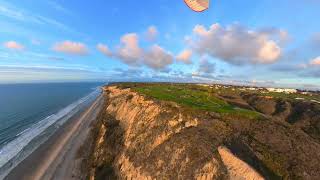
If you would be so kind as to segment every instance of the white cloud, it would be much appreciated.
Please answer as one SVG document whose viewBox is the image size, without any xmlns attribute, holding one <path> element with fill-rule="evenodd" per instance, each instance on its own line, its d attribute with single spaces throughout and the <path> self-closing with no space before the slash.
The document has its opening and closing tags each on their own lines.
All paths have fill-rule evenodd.
<svg viewBox="0 0 320 180">
<path fill-rule="evenodd" d="M 177 55 L 176 58 L 177 60 L 182 62 L 186 64 L 191 64 L 192 62 L 191 63 L 191 59 L 193 52 L 191 50 L 185 49 L 187 50 L 184 50 Z"/>
<path fill-rule="evenodd" d="M 200 59 L 198 69 L 191 74 L 192 77 L 194 78 L 207 79 L 211 79 L 211 80 L 215 79 L 215 80 L 219 78 L 215 75 L 214 74 L 216 71 L 216 64 L 212 62 L 209 61 L 206 56 L 202 56 Z"/>
<path fill-rule="evenodd" d="M 86 55 L 88 54 L 88 50 L 85 44 L 78 42 L 66 41 L 62 41 L 64 42 L 59 42 L 54 45 L 52 49 L 57 52 L 60 52 L 68 54 L 77 55 Z"/>
<path fill-rule="evenodd" d="M 106 56 L 108 57 L 112 57 L 112 53 L 110 49 L 109 50 L 108 46 L 101 43 L 99 43 L 96 48 L 102 53 Z"/>
<path fill-rule="evenodd" d="M 144 55 L 143 60 L 145 64 L 153 69 L 160 70 L 160 69 L 164 69 L 169 65 L 173 63 L 173 57 L 170 52 L 168 52 L 161 47 L 157 45 L 153 45 L 149 50 L 144 53 Z"/>
<path fill-rule="evenodd" d="M 116 56 L 125 63 L 133 65 L 138 63 L 139 59 L 141 59 L 143 52 L 143 51 L 139 46 L 139 39 L 137 34 L 133 33 L 128 33 L 130 34 L 125 34 L 125 35 L 121 37 L 121 44 L 117 49 Z"/>
<path fill-rule="evenodd" d="M 320 56 L 318 57 L 317 57 L 313 59 L 310 60 L 309 63 L 303 63 L 298 65 L 297 68 L 298 66 L 300 70 L 305 69 L 309 69 L 318 68 L 319 65 L 320 67 Z M 295 70 L 294 68 L 293 70 Z"/>
<path fill-rule="evenodd" d="M 258 52 L 258 56 L 257 59 L 259 63 L 271 63 L 275 61 L 279 58 L 281 54 L 281 50 L 279 46 L 273 41 L 272 40 L 268 40 L 268 41 L 263 42 L 263 46 L 262 44 Z"/>
<path fill-rule="evenodd" d="M 4 43 L 4 47 L 9 48 L 7 49 L 19 50 L 23 50 L 26 48 L 24 46 L 15 41 L 9 41 Z"/>
<path fill-rule="evenodd" d="M 216 64 L 214 63 L 209 62 L 206 58 L 201 58 L 198 71 L 199 74 L 211 74 L 215 72 L 216 68 Z"/>
<path fill-rule="evenodd" d="M 290 37 L 288 32 L 284 30 L 279 30 L 278 33 L 279 31 L 279 35 L 280 41 L 285 43 L 290 40 Z"/>
<path fill-rule="evenodd" d="M 310 61 L 310 65 L 313 65 L 320 66 L 320 56 L 316 58 L 315 58 Z"/>
<path fill-rule="evenodd" d="M 266 27 L 268 28 L 263 28 L 258 31 L 261 35 L 265 35 L 271 38 L 279 44 L 283 45 L 287 43 L 291 38 L 288 32 L 282 29 L 275 28 L 271 27 Z"/>
<path fill-rule="evenodd" d="M 274 29 L 269 31 L 263 30 L 259 31 L 255 31 L 239 25 L 238 24 L 234 24 L 230 26 L 224 27 L 218 24 L 213 24 L 208 30 L 204 26 L 200 25 L 195 26 L 193 30 L 195 37 L 190 41 L 192 46 L 199 54 L 204 55 L 208 55 L 219 58 L 230 63 L 239 65 L 240 64 L 267 64 L 276 62 L 280 58 L 281 54 L 281 48 L 279 44 L 288 36 L 285 31 L 279 30 L 278 31 Z"/>
<path fill-rule="evenodd" d="M 147 31 L 146 34 L 146 36 L 147 40 L 152 41 L 156 40 L 156 39 L 158 35 L 158 31 L 156 27 L 154 26 L 150 26 Z"/>
<path fill-rule="evenodd" d="M 135 33 L 129 33 L 124 35 L 123 35 L 120 40 L 121 42 L 119 46 L 117 46 L 116 51 L 112 53 L 114 57 L 118 59 L 124 63 L 130 66 L 137 66 L 144 65 L 151 68 L 155 70 L 161 70 L 166 69 L 168 65 L 172 64 L 174 59 L 170 52 L 167 51 L 160 46 L 155 44 L 151 46 L 147 49 L 140 47 L 139 42 L 139 36 Z"/>
</svg>

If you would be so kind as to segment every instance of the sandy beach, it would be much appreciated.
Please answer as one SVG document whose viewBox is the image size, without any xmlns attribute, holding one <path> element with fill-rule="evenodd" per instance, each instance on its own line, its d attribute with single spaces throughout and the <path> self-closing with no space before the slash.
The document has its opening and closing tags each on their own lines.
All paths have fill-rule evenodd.
<svg viewBox="0 0 320 180">
<path fill-rule="evenodd" d="M 76 115 L 71 119 L 43 144 L 9 173 L 5 179 L 10 180 L 27 180 L 50 179 L 77 179 L 81 176 L 79 160 L 76 156 L 79 149 L 87 137 L 90 131 L 90 125 L 96 118 L 103 104 L 103 95 L 100 95 L 86 110 Z"/>
</svg>

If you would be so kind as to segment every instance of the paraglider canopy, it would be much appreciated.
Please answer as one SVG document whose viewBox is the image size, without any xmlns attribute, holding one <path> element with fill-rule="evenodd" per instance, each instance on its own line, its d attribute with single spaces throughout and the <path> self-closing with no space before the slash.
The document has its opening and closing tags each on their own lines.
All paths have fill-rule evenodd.
<svg viewBox="0 0 320 180">
<path fill-rule="evenodd" d="M 188 7 L 197 12 L 201 12 L 207 10 L 209 7 L 209 0 L 184 0 Z"/>
</svg>

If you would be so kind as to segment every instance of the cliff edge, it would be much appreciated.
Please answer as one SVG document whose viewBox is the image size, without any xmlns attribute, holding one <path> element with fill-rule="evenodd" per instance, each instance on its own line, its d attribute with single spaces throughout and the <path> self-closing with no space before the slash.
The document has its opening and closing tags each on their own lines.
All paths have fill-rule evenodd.
<svg viewBox="0 0 320 180">
<path fill-rule="evenodd" d="M 129 88 L 122 88 L 114 85 L 104 87 L 104 93 L 106 101 L 98 123 L 94 127 L 91 149 L 87 163 L 88 177 L 92 179 L 319 179 L 320 175 L 320 147 L 319 142 L 300 129 L 285 121 L 270 117 L 254 119 L 242 117 L 225 116 L 218 113 L 189 108 L 170 101 L 162 101 L 148 97 Z"/>
</svg>

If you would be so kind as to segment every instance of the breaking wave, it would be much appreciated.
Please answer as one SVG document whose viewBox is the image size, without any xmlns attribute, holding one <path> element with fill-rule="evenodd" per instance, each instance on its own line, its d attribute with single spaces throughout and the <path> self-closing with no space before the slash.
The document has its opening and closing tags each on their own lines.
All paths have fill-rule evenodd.
<svg viewBox="0 0 320 180">
<path fill-rule="evenodd" d="M 100 88 L 96 88 L 93 92 L 66 107 L 62 109 L 58 112 L 49 116 L 16 135 L 15 139 L 8 143 L 0 149 L 0 179 L 3 179 L 10 171 L 12 169 L 34 151 L 38 147 L 44 142 L 62 125 L 74 115 L 82 110 L 92 102 L 96 99 L 101 92 Z"/>
</svg>

